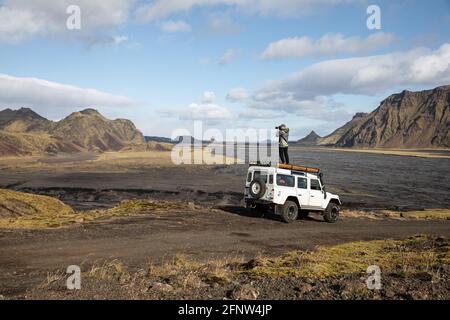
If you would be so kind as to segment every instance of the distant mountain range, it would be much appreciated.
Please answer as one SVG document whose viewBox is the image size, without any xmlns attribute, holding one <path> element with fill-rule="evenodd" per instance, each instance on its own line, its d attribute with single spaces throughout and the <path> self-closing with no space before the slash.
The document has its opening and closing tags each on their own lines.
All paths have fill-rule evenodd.
<svg viewBox="0 0 450 320">
<path fill-rule="evenodd" d="M 171 138 L 156 136 L 144 136 L 146 142 L 152 142 L 150 141 L 156 142 L 160 142 L 174 144 L 177 142 L 171 139 Z"/>
<path fill-rule="evenodd" d="M 370 113 L 357 113 L 352 120 L 325 137 L 320 137 L 313 131 L 306 137 L 297 141 L 297 145 L 323 145 L 341 147 L 386 148 L 450 148 L 450 85 L 428 90 L 416 92 L 406 91 L 392 95 L 382 101 L 379 107 Z"/>
<path fill-rule="evenodd" d="M 124 150 L 169 150 L 173 144 L 181 140 L 192 142 L 197 140 L 189 136 L 180 138 L 175 141 L 161 137 L 144 137 L 131 121 L 124 119 L 109 120 L 92 108 L 73 113 L 60 121 L 50 121 L 27 107 L 16 110 L 6 109 L 0 112 L 0 156 L 15 156 L 66 153 L 115 151 Z M 352 120 L 325 137 L 321 137 L 313 131 L 306 137 L 296 142 L 297 145 L 320 146 L 378 148 L 450 148 L 450 85 L 418 92 L 405 91 L 390 96 L 381 102 L 380 106 L 370 113 L 357 113 Z M 205 144 L 211 141 L 197 141 Z"/>
<path fill-rule="evenodd" d="M 117 151 L 129 147 L 145 148 L 146 144 L 144 137 L 131 121 L 123 119 L 109 120 L 93 109 L 87 109 L 79 112 L 75 112 L 58 122 L 47 120 L 30 109 L 23 108 L 18 110 L 7 109 L 0 112 L 0 156 L 15 156 L 65 152 L 72 153 L 87 151 L 101 152 L 108 151 Z"/>
</svg>

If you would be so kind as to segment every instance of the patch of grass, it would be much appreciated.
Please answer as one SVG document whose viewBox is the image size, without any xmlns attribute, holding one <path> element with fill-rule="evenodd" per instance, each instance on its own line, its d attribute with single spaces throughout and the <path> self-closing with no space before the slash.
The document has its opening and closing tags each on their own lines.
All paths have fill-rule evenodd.
<svg viewBox="0 0 450 320">
<path fill-rule="evenodd" d="M 208 298 L 214 297 L 214 292 L 219 292 L 218 298 L 225 297 L 235 299 L 257 299 L 259 288 L 264 288 L 264 283 L 273 283 L 284 278 L 298 278 L 305 283 L 312 281 L 317 284 L 320 279 L 329 286 L 335 280 L 366 278 L 367 267 L 375 264 L 381 268 L 382 276 L 400 279 L 410 279 L 415 286 L 418 280 L 429 287 L 438 283 L 444 288 L 448 279 L 448 271 L 447 267 L 450 263 L 450 242 L 448 238 L 419 235 L 400 240 L 380 240 L 360 242 L 352 242 L 329 247 L 319 247 L 312 251 L 293 251 L 277 257 L 259 257 L 246 262 L 239 258 L 213 260 L 205 262 L 194 261 L 182 256 L 177 256 L 163 264 L 149 266 L 147 270 L 140 269 L 131 272 L 124 264 L 117 260 L 103 262 L 82 272 L 83 286 L 90 286 L 91 294 L 83 288 L 80 292 L 88 294 L 81 298 L 101 297 L 102 293 L 107 297 L 117 297 L 122 295 L 130 299 L 151 299 L 172 298 L 179 299 L 185 297 L 196 298 L 205 297 L 209 291 Z M 61 288 L 65 286 L 65 275 L 61 271 L 49 275 L 46 281 L 34 291 L 39 296 L 51 294 L 64 298 L 68 296 Z M 361 296 L 360 286 L 364 286 L 363 280 L 357 281 L 359 286 L 348 285 L 357 296 Z M 339 298 L 348 298 L 353 296 L 343 296 L 339 293 Z M 400 292 L 408 290 L 405 286 Z"/>
<path fill-rule="evenodd" d="M 188 259 L 182 255 L 177 255 L 170 261 L 160 265 L 149 265 L 147 274 L 150 276 L 161 277 L 165 277 L 177 274 L 183 270 L 191 272 L 192 271 L 198 271 L 205 266 L 204 265 Z"/>
<path fill-rule="evenodd" d="M 224 269 L 218 269 L 216 270 L 206 274 L 204 278 L 205 283 L 212 285 L 218 285 L 222 286 L 227 284 L 231 282 L 231 278 L 232 274 L 231 273 Z"/>
<path fill-rule="evenodd" d="M 144 214 L 158 214 L 170 211 L 181 210 L 187 210 L 192 211 L 199 210 L 202 208 L 192 203 L 180 202 L 170 202 L 151 200 L 127 200 L 122 202 L 114 208 L 108 209 L 76 212 L 71 208 L 55 198 L 45 196 L 41 196 L 13 191 L 0 189 L 0 228 L 54 228 L 67 226 L 77 223 L 89 222 L 102 219 Z"/>
<path fill-rule="evenodd" d="M 76 221 L 79 217 L 72 208 L 66 205 L 60 201 L 52 197 L 35 195 L 11 190 L 0 189 L 0 228 L 43 227 L 53 227 Z"/>
<path fill-rule="evenodd" d="M 355 210 L 349 210 L 345 209 L 340 212 L 340 217 L 347 218 L 364 218 L 376 220 L 380 220 L 384 217 L 382 215 L 376 212 L 371 211 Z"/>
<path fill-rule="evenodd" d="M 46 196 L 41 196 L 4 189 L 0 189 L 0 217 L 23 217 L 36 214 L 61 215 L 73 214 L 74 213 L 73 209 L 54 198 Z"/>
<path fill-rule="evenodd" d="M 439 238 L 440 242 L 431 237 L 419 235 L 401 240 L 382 240 L 351 242 L 329 247 L 319 247 L 312 251 L 295 251 L 289 252 L 279 257 L 259 257 L 246 262 L 239 260 L 216 260 L 202 263 L 189 260 L 182 256 L 177 256 L 171 262 L 158 266 L 150 267 L 148 274 L 154 276 L 165 277 L 187 271 L 199 274 L 206 283 L 213 283 L 226 284 L 239 275 L 246 275 L 257 278 L 264 277 L 285 277 L 290 276 L 317 279 L 344 275 L 365 272 L 368 266 L 375 265 L 388 269 L 400 267 L 406 274 L 415 272 L 419 269 L 423 271 L 432 271 L 445 264 L 450 264 L 450 242 L 444 238 Z"/>
<path fill-rule="evenodd" d="M 393 275 L 397 278 L 419 279 L 428 282 L 447 281 L 448 272 L 444 267 L 450 264 L 450 242 L 448 238 L 419 235 L 400 240 L 383 240 L 352 242 L 329 247 L 319 247 L 311 251 L 293 251 L 277 257 L 261 257 L 245 262 L 238 258 L 213 260 L 205 262 L 194 261 L 182 256 L 177 256 L 165 263 L 158 265 L 150 265 L 146 271 L 141 269 L 131 273 L 119 260 L 107 261 L 92 267 L 81 275 L 85 282 L 95 281 L 95 286 L 124 289 L 130 297 L 145 297 L 146 293 L 153 290 L 176 294 L 198 289 L 204 287 L 227 288 L 231 285 L 256 282 L 263 279 L 277 279 L 289 277 L 308 279 L 315 281 L 324 279 L 338 279 L 352 275 L 365 276 L 368 265 L 377 265 L 381 268 L 382 274 Z M 52 291 L 58 291 L 57 283 L 62 283 L 64 274 L 58 272 L 50 275 L 40 288 Z"/>
<path fill-rule="evenodd" d="M 402 213 L 402 217 L 414 219 L 439 219 L 450 220 L 450 209 L 426 209 L 422 211 L 413 211 Z"/>
<path fill-rule="evenodd" d="M 100 265 L 95 265 L 91 267 L 87 274 L 89 276 L 98 278 L 103 279 L 107 279 L 111 277 L 115 277 L 119 275 L 125 274 L 125 268 L 124 264 L 120 261 L 116 259 L 115 260 L 102 262 L 104 263 Z"/>
<path fill-rule="evenodd" d="M 410 211 L 397 211 L 385 210 L 373 211 L 351 210 L 342 210 L 341 217 L 348 218 L 367 218 L 371 219 L 380 220 L 384 218 L 398 219 L 407 220 L 405 219 L 426 220 L 450 220 L 450 209 L 444 209 L 429 209 Z"/>
<path fill-rule="evenodd" d="M 417 236 L 402 240 L 379 240 L 363 242 L 353 242 L 330 247 L 320 247 L 311 252 L 299 251 L 290 252 L 281 257 L 272 259 L 268 258 L 262 258 L 252 264 L 244 264 L 240 266 L 242 272 L 255 277 L 282 277 L 286 276 L 305 277 L 315 279 L 365 272 L 366 268 L 371 265 L 377 265 L 383 268 L 394 268 L 401 266 L 404 271 L 421 269 L 432 270 L 450 262 L 450 253 L 448 241 L 445 246 L 435 247 L 428 236 Z"/>
</svg>

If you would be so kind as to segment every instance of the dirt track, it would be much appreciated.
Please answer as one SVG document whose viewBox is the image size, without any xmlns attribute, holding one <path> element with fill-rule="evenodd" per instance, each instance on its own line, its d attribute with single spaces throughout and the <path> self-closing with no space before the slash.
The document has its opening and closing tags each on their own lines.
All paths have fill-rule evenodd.
<svg viewBox="0 0 450 320">
<path fill-rule="evenodd" d="M 289 225 L 280 222 L 272 218 L 262 218 L 249 216 L 242 210 L 236 207 L 225 207 L 226 211 L 218 210 L 211 212 L 175 212 L 165 213 L 158 216 L 145 216 L 120 219 L 108 222 L 100 222 L 64 229 L 53 230 L 10 232 L 0 231 L 0 275 L 0 294 L 7 296 L 24 294 L 24 290 L 45 280 L 47 271 L 64 270 L 69 265 L 73 264 L 85 266 L 107 259 L 119 259 L 132 267 L 139 268 L 147 263 L 167 260 L 176 255 L 182 254 L 197 260 L 205 260 L 216 258 L 252 257 L 259 254 L 276 255 L 297 249 L 311 249 L 318 245 L 328 245 L 357 240 L 365 240 L 403 237 L 421 233 L 425 234 L 450 236 L 450 221 L 402 221 L 394 220 L 374 221 L 367 219 L 344 219 L 335 224 L 324 223 L 318 218 L 311 218 Z"/>
</svg>

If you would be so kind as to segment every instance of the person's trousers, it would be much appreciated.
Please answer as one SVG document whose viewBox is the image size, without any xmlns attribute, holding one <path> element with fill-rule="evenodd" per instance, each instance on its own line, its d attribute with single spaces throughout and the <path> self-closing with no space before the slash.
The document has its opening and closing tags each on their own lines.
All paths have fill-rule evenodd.
<svg viewBox="0 0 450 320">
<path fill-rule="evenodd" d="M 282 164 L 289 164 L 289 158 L 288 151 L 288 147 L 279 147 L 279 152 L 280 160 Z"/>
</svg>

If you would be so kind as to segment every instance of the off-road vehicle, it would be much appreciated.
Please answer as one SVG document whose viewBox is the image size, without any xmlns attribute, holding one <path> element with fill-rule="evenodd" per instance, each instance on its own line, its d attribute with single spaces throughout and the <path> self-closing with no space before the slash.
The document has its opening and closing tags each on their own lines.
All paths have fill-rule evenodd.
<svg viewBox="0 0 450 320">
<path fill-rule="evenodd" d="M 310 211 L 321 212 L 326 222 L 334 223 L 338 220 L 341 202 L 338 195 L 326 192 L 323 182 L 323 176 L 319 168 L 310 168 L 302 166 L 281 164 L 275 167 L 273 166 L 256 164 L 258 165 L 249 165 L 245 188 L 245 199 L 246 207 L 261 211 L 269 210 L 280 216 L 284 222 L 290 223 L 294 221 L 299 217 L 306 217 Z"/>
</svg>

